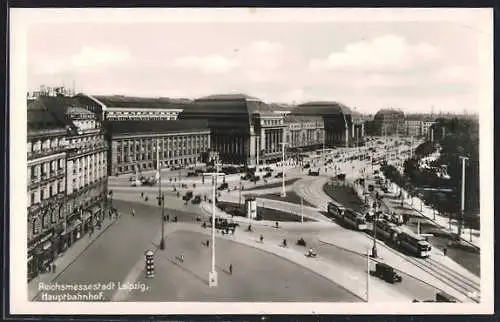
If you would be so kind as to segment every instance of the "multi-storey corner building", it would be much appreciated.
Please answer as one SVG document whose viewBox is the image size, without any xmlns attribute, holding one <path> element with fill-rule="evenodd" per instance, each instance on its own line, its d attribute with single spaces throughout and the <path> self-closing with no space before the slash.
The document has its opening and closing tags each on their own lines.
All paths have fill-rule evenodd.
<svg viewBox="0 0 500 322">
<path fill-rule="evenodd" d="M 28 105 L 28 148 L 31 153 L 28 157 L 29 178 L 40 176 L 42 183 L 45 178 L 51 178 L 46 185 L 40 186 L 39 190 L 32 185 L 28 186 L 30 202 L 28 221 L 32 231 L 28 235 L 28 245 L 38 245 L 37 239 L 51 238 L 50 243 L 45 242 L 41 248 L 35 253 L 30 273 L 31 278 L 43 270 L 57 254 L 63 252 L 86 233 L 98 225 L 102 219 L 107 194 L 106 155 L 107 146 L 104 140 L 103 129 L 97 115 L 82 107 L 77 99 L 66 97 L 40 96 Z M 33 158 L 41 148 L 50 148 L 53 152 L 48 159 Z M 49 129 L 52 137 L 47 138 L 46 134 Z M 35 216 L 37 207 L 41 210 Z"/>
<path fill-rule="evenodd" d="M 285 129 L 285 134 L 288 149 L 300 149 L 304 150 L 322 148 L 324 141 L 324 124 L 323 119 L 319 116 L 299 116 L 297 115 L 289 114 L 285 116 L 285 123 L 287 126 Z"/>
<path fill-rule="evenodd" d="M 28 215 L 27 220 L 28 228 L 27 232 L 28 260 L 28 278 L 32 278 L 49 263 L 53 260 L 54 256 L 62 250 L 56 238 L 57 233 L 68 214 L 65 206 L 66 176 L 66 151 L 65 138 L 66 130 L 65 123 L 59 121 L 41 104 L 29 104 L 27 112 L 27 205 Z"/>
</svg>

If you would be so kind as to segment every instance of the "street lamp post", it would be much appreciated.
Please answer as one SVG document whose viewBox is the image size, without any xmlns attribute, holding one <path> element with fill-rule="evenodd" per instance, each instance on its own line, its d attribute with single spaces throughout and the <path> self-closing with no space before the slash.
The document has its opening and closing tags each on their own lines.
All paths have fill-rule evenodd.
<svg viewBox="0 0 500 322">
<path fill-rule="evenodd" d="M 158 205 L 160 206 L 161 232 L 160 249 L 163 250 L 165 249 L 164 230 L 164 223 L 165 225 L 164 216 L 164 196 L 162 193 L 161 167 L 160 156 L 160 140 L 157 141 L 156 152 L 157 163 L 158 183 Z"/>
<path fill-rule="evenodd" d="M 302 224 L 304 219 L 303 212 L 303 198 L 301 195 L 301 222 Z"/>
<path fill-rule="evenodd" d="M 370 262 L 369 249 L 367 249 L 367 269 L 366 282 L 367 286 L 366 295 L 366 301 L 368 304 L 369 300 L 370 284 Z"/>
<path fill-rule="evenodd" d="M 281 197 L 286 197 L 285 182 L 285 146 L 289 143 L 285 142 L 280 142 L 280 143 L 282 146 L 282 190 Z"/>
<path fill-rule="evenodd" d="M 216 161 L 214 161 L 214 165 L 216 171 L 211 173 L 203 173 L 203 176 L 211 176 L 213 184 L 212 207 L 212 232 L 211 230 L 212 243 L 211 270 L 209 273 L 209 287 L 217 287 L 218 283 L 217 277 L 217 273 L 215 269 L 215 220 L 216 212 L 215 214 L 216 202 L 216 184 L 217 186 L 216 180 L 218 176 L 223 175 L 222 173 L 219 173 L 219 168 L 220 164 Z"/>
<path fill-rule="evenodd" d="M 459 237 L 461 236 L 463 220 L 464 220 L 465 197 L 465 168 L 466 162 L 469 158 L 467 157 L 462 156 L 458 157 L 462 160 L 462 172 L 461 193 L 461 200 L 460 219 L 458 224 L 458 228 L 457 232 Z"/>
</svg>

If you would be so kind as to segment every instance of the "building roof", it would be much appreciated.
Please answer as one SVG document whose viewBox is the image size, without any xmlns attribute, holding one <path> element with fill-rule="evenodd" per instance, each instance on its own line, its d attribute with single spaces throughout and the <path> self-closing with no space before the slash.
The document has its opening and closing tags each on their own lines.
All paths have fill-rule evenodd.
<svg viewBox="0 0 500 322">
<path fill-rule="evenodd" d="M 196 101 L 217 100 L 248 100 L 256 100 L 261 101 L 260 99 L 244 94 L 239 93 L 237 94 L 218 94 L 201 97 L 195 100 Z"/>
<path fill-rule="evenodd" d="M 134 134 L 139 134 L 174 133 L 194 131 L 209 130 L 207 122 L 203 120 L 170 120 L 172 121 L 156 120 L 147 121 L 139 120 L 132 120 L 130 121 L 113 121 L 109 122 L 109 130 L 113 135 Z"/>
<path fill-rule="evenodd" d="M 313 102 L 308 102 L 298 105 L 294 112 L 294 113 L 307 114 L 318 115 L 322 115 L 341 114 L 348 115 L 352 114 L 351 109 L 345 105 L 337 102 L 331 101 L 311 101 Z"/>
<path fill-rule="evenodd" d="M 197 99 L 191 104 L 186 105 L 183 109 L 183 114 L 200 114 L 211 115 L 215 114 L 238 115 L 244 115 L 247 117 L 255 113 L 266 114 L 275 114 L 275 112 L 270 105 L 256 98 L 243 94 L 223 94 L 221 95 L 213 95 L 200 98 Z"/>
<path fill-rule="evenodd" d="M 74 124 L 68 116 L 74 114 L 87 114 L 96 115 L 82 106 L 81 101 L 74 97 L 54 96 L 41 96 L 38 100 L 59 120 L 67 125 L 67 126 L 74 127 Z"/>
<path fill-rule="evenodd" d="M 31 100 L 27 106 L 27 131 L 32 132 L 42 130 L 66 130 L 66 123 L 62 121 L 57 119 L 46 107 L 41 100 Z"/>
<path fill-rule="evenodd" d="M 323 118 L 320 116 L 299 115 L 292 114 L 288 114 L 284 116 L 285 123 L 286 122 L 291 123 L 310 122 L 323 122 Z"/>
<path fill-rule="evenodd" d="M 108 96 L 104 95 L 93 95 L 89 96 L 97 100 L 109 108 L 115 107 L 126 108 L 152 108 L 169 109 L 173 109 L 182 108 L 182 106 L 191 102 L 190 100 L 184 99 L 177 99 L 162 97 L 155 98 L 137 97 L 117 95 Z"/>
</svg>

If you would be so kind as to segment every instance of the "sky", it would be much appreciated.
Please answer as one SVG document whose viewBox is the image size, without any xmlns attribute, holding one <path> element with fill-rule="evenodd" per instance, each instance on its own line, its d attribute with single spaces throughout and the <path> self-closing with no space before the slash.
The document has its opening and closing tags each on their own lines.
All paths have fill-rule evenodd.
<svg viewBox="0 0 500 322">
<path fill-rule="evenodd" d="M 199 19 L 165 21 L 85 19 L 54 21 L 47 19 L 27 25 L 27 85 L 29 90 L 35 90 L 41 85 L 66 85 L 86 94 L 177 97 L 195 98 L 213 94 L 242 93 L 257 97 L 267 102 L 298 103 L 309 101 L 334 101 L 342 103 L 362 113 L 373 113 L 382 108 L 394 108 L 409 112 L 461 112 L 477 113 L 480 106 L 485 73 L 492 69 L 491 53 L 483 45 L 492 38 L 492 27 L 478 23 L 473 11 L 462 19 L 446 20 L 446 11 L 429 20 L 413 18 L 403 19 L 283 19 L 267 19 L 260 21 L 230 19 L 218 21 Z M 303 16 L 311 18 L 314 12 L 301 10 Z"/>
</svg>

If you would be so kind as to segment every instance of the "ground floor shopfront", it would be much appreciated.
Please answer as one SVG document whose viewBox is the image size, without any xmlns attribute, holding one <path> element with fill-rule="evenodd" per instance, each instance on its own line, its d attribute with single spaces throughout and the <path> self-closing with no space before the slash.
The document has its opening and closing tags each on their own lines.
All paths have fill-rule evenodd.
<svg viewBox="0 0 500 322">
<path fill-rule="evenodd" d="M 106 204 L 102 198 L 87 208 L 81 208 L 70 215 L 64 220 L 41 234 L 32 240 L 28 242 L 28 281 L 42 273 L 49 272 L 55 259 L 66 251 L 80 239 L 87 234 L 93 233 L 94 229 L 100 229 L 105 214 Z"/>
</svg>

